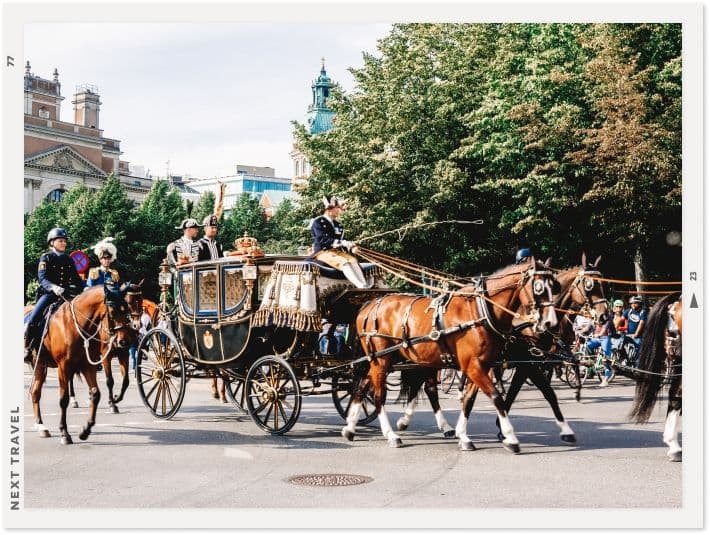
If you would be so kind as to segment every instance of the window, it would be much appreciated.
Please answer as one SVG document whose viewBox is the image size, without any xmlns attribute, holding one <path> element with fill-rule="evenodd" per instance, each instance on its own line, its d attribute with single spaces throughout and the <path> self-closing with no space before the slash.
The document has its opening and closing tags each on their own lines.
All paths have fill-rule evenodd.
<svg viewBox="0 0 710 535">
<path fill-rule="evenodd" d="M 52 191 L 47 195 L 47 199 L 51 202 L 58 202 L 62 200 L 64 195 L 66 192 L 66 190 L 59 188 Z"/>
<path fill-rule="evenodd" d="M 246 295 L 246 286 L 243 279 L 241 268 L 225 268 L 223 272 L 224 278 L 224 308 L 225 314 L 231 314 L 236 312 L 240 309 Z"/>
<path fill-rule="evenodd" d="M 197 313 L 200 315 L 213 313 L 217 313 L 217 284 L 216 269 L 198 271 L 199 290 L 198 293 L 198 306 Z"/>
<path fill-rule="evenodd" d="M 41 107 L 38 112 L 39 117 L 47 119 L 50 117 L 49 112 L 45 107 Z"/>
<path fill-rule="evenodd" d="M 180 272 L 180 285 L 182 297 L 182 302 L 186 312 L 192 314 L 194 310 L 194 292 L 192 272 Z"/>
</svg>

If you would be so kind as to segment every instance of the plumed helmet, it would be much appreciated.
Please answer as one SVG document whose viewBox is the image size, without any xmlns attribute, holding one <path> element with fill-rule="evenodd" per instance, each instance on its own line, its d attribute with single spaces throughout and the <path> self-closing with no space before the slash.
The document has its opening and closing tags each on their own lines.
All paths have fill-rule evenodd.
<svg viewBox="0 0 710 535">
<path fill-rule="evenodd" d="M 58 238 L 63 238 L 67 240 L 69 239 L 68 232 L 64 229 L 59 227 L 55 227 L 48 232 L 47 238 L 47 242 L 50 246 L 53 241 Z"/>
<path fill-rule="evenodd" d="M 629 299 L 629 303 L 639 303 L 639 304 L 643 302 L 641 296 L 634 296 Z"/>
<path fill-rule="evenodd" d="M 613 307 L 615 307 L 619 306 L 623 307 L 623 301 L 619 299 L 618 299 L 613 302 Z"/>
<path fill-rule="evenodd" d="M 203 226 L 212 226 L 217 227 L 218 225 L 218 218 L 215 214 L 206 215 L 202 222 Z"/>
<path fill-rule="evenodd" d="M 112 237 L 107 237 L 102 240 L 95 245 L 93 249 L 96 256 L 100 259 L 104 257 L 108 257 L 114 260 L 117 258 L 117 250 L 116 246 L 112 243 L 113 239 Z"/>
<path fill-rule="evenodd" d="M 345 208 L 346 204 L 344 200 L 339 198 L 335 196 L 329 197 L 331 198 L 323 197 L 322 200 L 325 210 L 331 209 L 336 207 Z"/>
<path fill-rule="evenodd" d="M 516 252 L 515 263 L 518 264 L 525 260 L 526 259 L 531 257 L 532 256 L 531 252 L 529 248 L 521 248 Z"/>
<path fill-rule="evenodd" d="M 198 228 L 203 226 L 205 225 L 200 224 L 193 218 L 188 218 L 183 220 L 180 226 L 174 228 L 183 230 L 189 228 Z"/>
</svg>

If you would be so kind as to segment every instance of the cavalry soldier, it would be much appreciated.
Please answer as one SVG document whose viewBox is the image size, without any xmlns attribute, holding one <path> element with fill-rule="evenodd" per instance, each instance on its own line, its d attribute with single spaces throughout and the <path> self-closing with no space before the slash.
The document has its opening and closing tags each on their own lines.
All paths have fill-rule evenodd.
<svg viewBox="0 0 710 535">
<path fill-rule="evenodd" d="M 221 258 L 224 256 L 222 246 L 216 239 L 218 231 L 218 219 L 216 215 L 212 214 L 207 216 L 203 219 L 204 235 L 199 241 L 200 248 L 198 258 L 199 261 Z"/>
<path fill-rule="evenodd" d="M 204 225 L 200 225 L 194 218 L 189 218 L 182 221 L 181 225 L 174 228 L 183 230 L 183 236 L 167 246 L 167 256 L 169 264 L 176 266 L 192 262 L 197 262 L 200 249 L 199 241 L 197 239 L 198 229 Z"/>
<path fill-rule="evenodd" d="M 95 245 L 94 252 L 99 259 L 101 265 L 90 269 L 87 281 L 87 288 L 98 285 L 106 284 L 110 284 L 114 285 L 118 284 L 120 279 L 118 271 L 109 267 L 117 257 L 117 247 L 112 243 L 113 237 L 107 237 Z"/>
<path fill-rule="evenodd" d="M 311 225 L 311 231 L 313 239 L 313 251 L 312 258 L 342 271 L 346 277 L 358 288 L 366 288 L 372 286 L 367 283 L 358 261 L 350 252 L 356 252 L 356 248 L 353 243 L 343 239 L 345 229 L 337 219 L 345 208 L 345 203 L 336 197 L 329 199 L 323 198 L 324 207 L 321 216 L 314 219 Z"/>
<path fill-rule="evenodd" d="M 68 234 L 65 229 L 57 227 L 50 230 L 47 237 L 47 242 L 51 250 L 41 255 L 38 266 L 38 278 L 40 286 L 37 291 L 37 300 L 36 305 L 25 320 L 25 328 L 24 335 L 25 349 L 24 358 L 25 362 L 31 363 L 33 349 L 39 349 L 44 326 L 43 319 L 44 312 L 48 306 L 57 301 L 62 297 L 68 300 L 78 294 L 84 285 L 76 269 L 74 262 L 66 252 L 68 241 Z"/>
</svg>

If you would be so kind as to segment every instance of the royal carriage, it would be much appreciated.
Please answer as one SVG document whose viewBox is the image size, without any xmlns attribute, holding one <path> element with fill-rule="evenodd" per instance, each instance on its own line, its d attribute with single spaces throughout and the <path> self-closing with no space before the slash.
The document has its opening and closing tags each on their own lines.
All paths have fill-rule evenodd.
<svg viewBox="0 0 710 535">
<path fill-rule="evenodd" d="M 252 237 L 238 239 L 236 255 L 214 260 L 186 264 L 172 269 L 165 262 L 158 277 L 161 290 L 161 320 L 143 338 L 139 347 L 136 375 L 139 392 L 146 406 L 155 417 L 166 419 L 173 417 L 182 404 L 188 382 L 194 378 L 220 376 L 226 380 L 228 397 L 241 409 L 246 411 L 260 428 L 272 434 L 285 434 L 298 420 L 304 395 L 330 394 L 339 413 L 346 417 L 353 387 L 368 367 L 367 360 L 358 354 L 351 326 L 357 311 L 364 302 L 391 291 L 385 285 L 381 269 L 371 264 L 362 264 L 363 271 L 373 287 L 358 290 L 338 271 L 301 256 L 263 255 Z M 350 333 L 340 351 L 322 350 L 319 341 L 324 325 L 343 326 Z M 362 424 L 376 417 L 365 404 Z"/>
</svg>

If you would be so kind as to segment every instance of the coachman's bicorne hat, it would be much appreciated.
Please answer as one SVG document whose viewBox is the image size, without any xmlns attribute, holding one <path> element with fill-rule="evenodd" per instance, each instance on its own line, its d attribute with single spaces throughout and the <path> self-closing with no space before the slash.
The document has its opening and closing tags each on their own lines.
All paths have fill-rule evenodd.
<svg viewBox="0 0 710 535">
<path fill-rule="evenodd" d="M 200 224 L 193 218 L 188 218 L 183 220 L 180 226 L 174 228 L 183 230 L 189 228 L 198 228 L 203 226 L 205 225 Z"/>
</svg>

